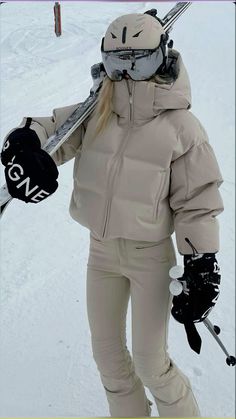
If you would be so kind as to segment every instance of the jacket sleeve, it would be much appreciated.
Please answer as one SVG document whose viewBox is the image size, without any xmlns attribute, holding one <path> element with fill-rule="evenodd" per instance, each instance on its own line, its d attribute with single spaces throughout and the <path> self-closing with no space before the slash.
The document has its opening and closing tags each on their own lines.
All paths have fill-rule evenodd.
<svg viewBox="0 0 236 419">
<path fill-rule="evenodd" d="M 69 106 L 62 108 L 54 109 L 52 117 L 32 117 L 30 128 L 36 132 L 40 140 L 42 146 L 44 145 L 49 137 L 55 133 L 55 132 L 66 120 L 74 111 L 78 106 L 78 104 Z M 52 157 L 56 164 L 60 165 L 68 161 L 74 157 L 79 150 L 85 131 L 85 127 L 83 124 L 74 131 L 74 132 L 68 139 L 56 152 Z M 25 126 L 27 118 L 25 117 L 17 128 Z M 10 132 L 13 132 L 15 128 Z M 7 138 L 10 133 L 8 133 Z"/>
<path fill-rule="evenodd" d="M 218 189 L 223 181 L 216 159 L 214 152 L 209 143 L 208 138 L 206 133 L 199 123 L 194 128 L 190 135 L 192 138 L 189 142 L 185 135 L 180 147 L 184 153 L 172 161 L 171 168 L 170 201 L 170 205 L 173 211 L 174 219 L 174 225 L 178 250 L 182 254 L 192 254 L 192 249 L 185 239 L 189 239 L 199 253 L 213 253 L 219 251 L 219 226 L 216 216 L 223 211 L 223 203 Z M 186 143 L 190 143 L 190 147 L 186 147 Z M 193 130 L 195 132 L 194 139 L 193 136 Z"/>
</svg>

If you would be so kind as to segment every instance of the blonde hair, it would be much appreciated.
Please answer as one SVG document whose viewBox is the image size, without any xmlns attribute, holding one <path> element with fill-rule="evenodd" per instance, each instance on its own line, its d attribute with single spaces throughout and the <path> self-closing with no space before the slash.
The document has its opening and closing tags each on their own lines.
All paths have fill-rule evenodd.
<svg viewBox="0 0 236 419">
<path fill-rule="evenodd" d="M 107 77 L 103 80 L 103 84 L 101 90 L 98 97 L 98 104 L 95 112 L 97 119 L 96 131 L 94 132 L 99 135 L 105 128 L 112 113 L 112 100 L 113 94 L 114 82 Z M 170 76 L 166 74 L 167 75 L 156 75 L 148 81 L 153 82 L 160 84 L 169 84 L 174 81 Z"/>
<path fill-rule="evenodd" d="M 96 108 L 97 123 L 96 128 L 96 134 L 98 134 L 102 132 L 105 128 L 112 113 L 112 103 L 113 91 L 114 83 L 107 77 L 103 80 L 103 84 L 98 97 L 98 104 Z"/>
</svg>

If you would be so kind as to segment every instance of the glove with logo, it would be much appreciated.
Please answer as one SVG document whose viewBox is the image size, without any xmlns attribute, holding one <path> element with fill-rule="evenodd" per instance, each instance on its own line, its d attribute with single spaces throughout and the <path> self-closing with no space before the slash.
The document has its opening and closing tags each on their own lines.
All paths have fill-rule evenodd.
<svg viewBox="0 0 236 419">
<path fill-rule="evenodd" d="M 36 203 L 41 201 L 56 191 L 58 185 L 57 181 L 58 175 L 58 171 L 55 163 L 48 153 L 41 149 L 41 143 L 35 131 L 34 131 L 27 126 L 26 127 L 16 129 L 9 135 L 4 144 L 1 154 L 1 160 L 5 168 L 5 176 L 9 192 L 13 198 L 17 198 L 26 202 L 31 202 Z"/>
<path fill-rule="evenodd" d="M 188 338 L 190 345 L 196 352 L 200 352 L 201 343 L 197 337 L 193 323 L 201 322 L 206 318 L 216 303 L 219 295 L 219 286 L 221 277 L 219 273 L 219 267 L 214 253 L 206 253 L 206 254 L 184 255 L 184 273 L 182 277 L 178 279 L 183 283 L 183 292 L 179 295 L 173 297 L 173 306 L 171 312 L 174 318 L 179 322 L 185 325 Z M 196 335 L 191 340 L 191 335 Z"/>
</svg>

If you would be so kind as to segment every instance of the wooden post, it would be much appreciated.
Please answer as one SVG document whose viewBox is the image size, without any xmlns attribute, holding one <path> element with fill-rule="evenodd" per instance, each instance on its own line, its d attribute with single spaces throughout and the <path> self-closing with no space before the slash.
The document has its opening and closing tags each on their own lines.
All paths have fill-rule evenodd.
<svg viewBox="0 0 236 419">
<path fill-rule="evenodd" d="M 59 2 L 55 2 L 54 9 L 54 14 L 55 28 L 55 32 L 56 36 L 60 37 L 62 33 L 61 22 L 61 10 Z"/>
</svg>

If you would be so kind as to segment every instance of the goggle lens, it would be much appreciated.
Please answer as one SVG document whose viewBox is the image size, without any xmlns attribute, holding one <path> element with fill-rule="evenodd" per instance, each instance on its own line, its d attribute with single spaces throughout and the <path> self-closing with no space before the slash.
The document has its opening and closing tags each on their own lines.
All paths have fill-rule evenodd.
<svg viewBox="0 0 236 419">
<path fill-rule="evenodd" d="M 121 80 L 124 76 L 124 74 L 128 74 L 132 79 L 136 81 L 141 80 L 146 80 L 153 76 L 162 63 L 163 61 L 163 55 L 162 51 L 159 46 L 156 50 L 138 50 L 106 51 L 108 52 L 102 51 L 102 57 L 104 66 L 108 76 L 111 80 L 116 81 Z"/>
</svg>

